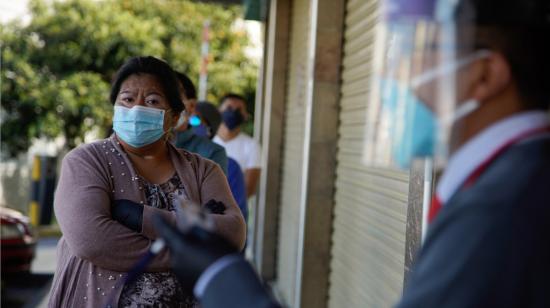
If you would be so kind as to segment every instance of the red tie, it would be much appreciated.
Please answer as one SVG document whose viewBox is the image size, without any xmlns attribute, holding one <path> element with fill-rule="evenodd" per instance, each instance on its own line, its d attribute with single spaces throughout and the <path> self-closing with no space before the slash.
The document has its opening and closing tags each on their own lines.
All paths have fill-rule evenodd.
<svg viewBox="0 0 550 308">
<path fill-rule="evenodd" d="M 441 209 L 442 208 L 442 204 L 440 200 L 437 196 L 438 195 L 434 195 L 432 198 L 430 208 L 428 214 L 428 223 L 431 223 Z"/>
</svg>

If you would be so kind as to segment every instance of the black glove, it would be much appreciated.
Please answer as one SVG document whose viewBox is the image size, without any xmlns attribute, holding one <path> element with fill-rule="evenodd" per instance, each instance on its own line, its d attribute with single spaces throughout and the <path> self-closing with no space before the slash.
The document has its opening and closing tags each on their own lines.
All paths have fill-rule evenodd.
<svg viewBox="0 0 550 308">
<path fill-rule="evenodd" d="M 212 213 L 215 214 L 225 214 L 226 206 L 222 202 L 211 199 L 211 200 L 207 202 L 204 206 L 206 208 Z"/>
<path fill-rule="evenodd" d="M 143 212 L 144 206 L 138 203 L 128 200 L 124 199 L 114 200 L 111 212 L 112 218 L 118 222 L 132 230 L 137 232 L 141 232 L 142 230 Z"/>
<path fill-rule="evenodd" d="M 160 216 L 154 216 L 153 221 L 155 227 L 158 233 L 165 241 L 171 253 L 172 268 L 179 280 L 185 287 L 192 289 L 200 276 L 208 267 L 220 258 L 228 254 L 237 253 L 237 249 L 225 239 L 196 225 L 192 226 L 187 230 L 182 232 L 171 225 Z"/>
</svg>

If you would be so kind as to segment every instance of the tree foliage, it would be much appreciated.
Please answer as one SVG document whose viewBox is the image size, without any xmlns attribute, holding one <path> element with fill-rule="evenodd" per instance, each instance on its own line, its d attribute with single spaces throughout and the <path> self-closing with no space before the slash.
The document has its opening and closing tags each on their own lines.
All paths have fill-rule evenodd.
<svg viewBox="0 0 550 308">
<path fill-rule="evenodd" d="M 104 136 L 111 125 L 112 107 L 108 100 L 109 82 L 116 71 L 128 58 L 139 55 L 151 55 L 164 59 L 177 70 L 184 72 L 197 82 L 200 65 L 200 50 L 203 22 L 210 20 L 210 51 L 208 99 L 215 102 L 226 92 L 239 92 L 248 97 L 253 97 L 257 66 L 245 56 L 244 49 L 248 44 L 246 34 L 233 26 L 234 22 L 242 13 L 239 6 L 224 6 L 186 1 L 119 0 L 101 1 L 84 0 L 50 1 L 35 0 L 30 2 L 30 23 L 23 25 L 16 21 L 2 26 L 0 30 L 1 58 L 2 153 L 12 156 L 27 150 L 34 138 L 42 137 L 51 138 L 64 136 L 68 147 L 72 147 L 84 141 L 85 135 L 92 131 Z"/>
</svg>

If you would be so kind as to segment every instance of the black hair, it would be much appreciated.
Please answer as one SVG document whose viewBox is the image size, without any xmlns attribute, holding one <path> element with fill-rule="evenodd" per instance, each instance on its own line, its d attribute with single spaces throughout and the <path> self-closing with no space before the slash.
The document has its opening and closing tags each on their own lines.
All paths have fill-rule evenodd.
<svg viewBox="0 0 550 308">
<path fill-rule="evenodd" d="M 516 84 L 524 105 L 525 109 L 548 109 L 550 105 L 549 93 L 550 85 L 550 22 L 550 1 L 546 0 L 462 0 L 457 10 L 457 20 L 468 23 L 472 23 L 476 26 L 474 44 L 480 49 L 485 48 L 499 51 L 506 58 L 511 70 L 512 77 Z"/>
<path fill-rule="evenodd" d="M 132 75 L 149 74 L 154 76 L 162 86 L 172 111 L 177 114 L 184 110 L 184 106 L 181 100 L 179 88 L 175 74 L 171 67 L 165 62 L 152 56 L 140 56 L 131 58 L 121 66 L 113 79 L 110 94 L 110 100 L 113 105 L 115 103 L 122 84 L 126 79 Z"/>
<path fill-rule="evenodd" d="M 211 103 L 207 101 L 199 101 L 196 107 L 197 111 L 207 123 L 211 130 L 212 135 L 210 136 L 212 140 L 215 135 L 222 121 L 222 117 L 217 107 Z"/>
<path fill-rule="evenodd" d="M 195 99 L 197 98 L 196 89 L 193 83 L 187 75 L 183 73 L 179 72 L 176 71 L 176 75 L 183 88 L 183 90 L 184 94 L 187 99 Z"/>
<path fill-rule="evenodd" d="M 230 99 L 234 99 L 241 100 L 247 107 L 247 104 L 246 99 L 242 96 L 238 94 L 233 93 L 229 93 L 225 95 L 220 99 L 220 105 L 224 103 L 225 100 Z"/>
</svg>

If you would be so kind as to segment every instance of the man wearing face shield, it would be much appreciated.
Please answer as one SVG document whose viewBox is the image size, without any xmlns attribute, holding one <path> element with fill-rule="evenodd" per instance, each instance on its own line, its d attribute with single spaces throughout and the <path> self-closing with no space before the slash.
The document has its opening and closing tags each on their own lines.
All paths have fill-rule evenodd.
<svg viewBox="0 0 550 308">
<path fill-rule="evenodd" d="M 365 162 L 379 166 L 408 168 L 414 158 L 430 158 L 437 170 L 443 170 L 430 211 L 428 233 L 398 307 L 549 307 L 550 243 L 550 125 L 548 114 L 550 99 L 550 1 L 544 0 L 386 0 L 375 46 L 374 84 L 369 106 L 367 135 L 364 158 Z M 236 288 L 241 281 L 252 294 L 245 299 L 237 299 L 251 307 L 270 297 L 258 287 L 260 283 L 250 272 L 242 259 L 208 251 L 204 243 L 187 240 L 183 234 L 180 240 L 169 243 L 174 255 L 185 248 L 212 258 L 195 289 L 203 303 L 221 303 L 231 306 L 231 291 L 215 293 L 216 288 Z M 160 232 L 167 238 L 176 231 L 160 224 Z"/>
<path fill-rule="evenodd" d="M 378 33 L 381 38 L 375 56 L 376 65 L 365 157 L 368 163 L 407 168 L 414 158 L 431 158 L 437 171 L 443 170 L 428 216 L 428 233 L 398 307 L 550 307 L 548 278 L 550 274 L 550 191 L 550 122 L 549 118 L 550 92 L 550 2 L 543 0 L 463 0 L 459 1 L 391 0 L 386 3 L 384 19 Z"/>
</svg>

